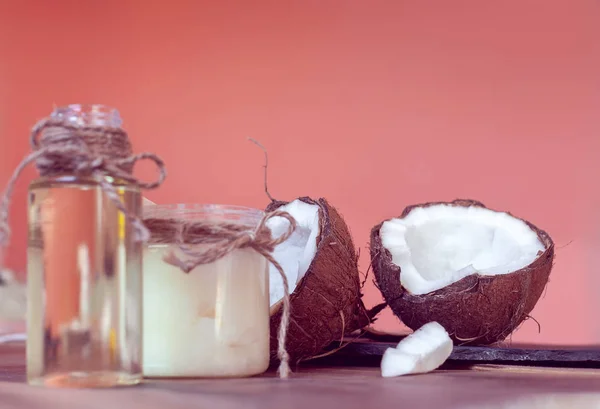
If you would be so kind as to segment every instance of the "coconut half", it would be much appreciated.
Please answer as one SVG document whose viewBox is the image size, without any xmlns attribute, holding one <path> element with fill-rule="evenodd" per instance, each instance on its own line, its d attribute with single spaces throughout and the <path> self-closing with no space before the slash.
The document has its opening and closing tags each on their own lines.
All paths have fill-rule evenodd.
<svg viewBox="0 0 600 409">
<path fill-rule="evenodd" d="M 448 331 L 456 344 L 489 344 L 505 339 L 531 312 L 547 284 L 554 257 L 554 245 L 549 235 L 528 222 L 506 213 L 488 209 L 480 202 L 469 200 L 456 200 L 452 202 L 427 203 L 407 207 L 400 217 L 387 220 L 374 227 L 371 233 L 371 259 L 377 285 L 392 310 L 407 326 L 414 330 L 431 321 L 436 321 Z"/>
<path fill-rule="evenodd" d="M 318 355 L 334 341 L 340 341 L 344 336 L 370 324 L 374 315 L 383 307 L 379 306 L 370 311 L 366 310 L 362 301 L 360 277 L 357 263 L 358 258 L 349 229 L 340 214 L 324 199 L 315 200 L 305 197 L 289 202 L 274 201 L 267 207 L 267 211 L 279 210 L 288 212 L 297 222 L 297 228 L 291 237 L 275 249 L 273 256 L 284 270 L 289 285 L 291 309 L 291 315 L 286 346 L 293 363 Z M 272 356 L 276 358 L 278 330 L 282 312 L 283 284 L 278 272 L 274 267 L 270 266 L 271 324 L 271 346 Z M 288 227 L 289 222 L 282 218 L 273 218 L 268 222 L 268 226 L 276 237 L 282 234 Z"/>
</svg>

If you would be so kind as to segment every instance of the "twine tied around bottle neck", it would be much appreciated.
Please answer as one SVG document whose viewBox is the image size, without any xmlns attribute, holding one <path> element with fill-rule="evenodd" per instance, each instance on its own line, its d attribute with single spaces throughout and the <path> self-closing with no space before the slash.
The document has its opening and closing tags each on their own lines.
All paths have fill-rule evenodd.
<svg viewBox="0 0 600 409">
<path fill-rule="evenodd" d="M 126 210 L 116 189 L 104 176 L 110 176 L 136 185 L 142 189 L 153 189 L 161 185 L 166 177 L 165 163 L 156 155 L 151 153 L 132 154 L 132 148 L 127 134 L 121 127 L 97 126 L 84 126 L 53 117 L 48 117 L 38 122 L 32 129 L 30 136 L 32 152 L 26 156 L 14 171 L 0 202 L 0 245 L 7 245 L 11 233 L 8 220 L 10 203 L 16 183 L 20 175 L 30 163 L 35 162 L 41 176 L 77 175 L 93 177 L 107 196 L 132 224 L 134 231 L 134 241 L 147 241 L 150 236 L 141 219 Z M 132 174 L 134 165 L 140 160 L 151 160 L 159 170 L 158 180 L 151 182 L 142 182 Z"/>
<path fill-rule="evenodd" d="M 188 222 L 182 220 L 150 218 L 145 219 L 144 223 L 151 233 L 151 243 L 177 243 L 165 254 L 163 261 L 179 268 L 185 273 L 189 273 L 197 266 L 214 262 L 237 249 L 249 248 L 260 254 L 277 269 L 282 279 L 284 291 L 282 314 L 277 337 L 279 365 L 278 371 L 281 378 L 287 378 L 290 372 L 289 357 L 286 347 L 287 332 L 290 319 L 290 297 L 287 278 L 282 267 L 275 259 L 272 254 L 276 246 L 284 242 L 293 234 L 297 225 L 295 220 L 289 213 L 281 211 L 274 211 L 264 215 L 257 227 L 253 230 L 247 226 L 231 223 Z M 267 222 L 274 217 L 281 217 L 287 219 L 289 223 L 288 229 L 278 237 L 273 237 Z M 178 248 L 185 257 L 179 257 L 174 248 Z"/>
</svg>

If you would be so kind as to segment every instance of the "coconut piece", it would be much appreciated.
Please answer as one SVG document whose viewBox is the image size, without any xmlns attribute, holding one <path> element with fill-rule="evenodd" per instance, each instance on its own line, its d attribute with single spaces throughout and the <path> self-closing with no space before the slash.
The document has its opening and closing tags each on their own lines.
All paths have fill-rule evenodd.
<svg viewBox="0 0 600 409">
<path fill-rule="evenodd" d="M 142 205 L 145 206 L 152 206 L 156 204 L 145 197 L 143 197 L 142 200 Z"/>
<path fill-rule="evenodd" d="M 488 209 L 480 202 L 469 200 L 456 200 L 452 202 L 437 202 L 410 206 L 405 209 L 400 217 L 384 221 L 372 229 L 370 247 L 372 264 L 377 285 L 393 311 L 407 326 L 414 330 L 431 321 L 438 321 L 448 332 L 456 344 L 490 344 L 505 339 L 531 312 L 547 284 L 554 257 L 554 245 L 549 235 L 532 224 L 507 213 Z"/>
<path fill-rule="evenodd" d="M 27 300 L 27 288 L 25 283 L 17 279 L 11 270 L 0 270 L 0 333 L 5 332 L 2 327 L 10 327 L 12 323 L 25 320 Z"/>
<path fill-rule="evenodd" d="M 389 348 L 384 352 L 381 363 L 382 377 L 391 377 L 409 374 L 427 373 L 436 369 L 446 361 L 452 352 L 453 348 L 453 342 L 444 328 L 438 322 L 431 322 L 426 324 L 399 342 L 395 348 Z"/>
<path fill-rule="evenodd" d="M 361 285 L 357 261 L 358 257 L 348 228 L 338 211 L 324 199 L 314 200 L 304 196 L 291 202 L 272 201 L 266 210 L 271 211 L 280 210 L 288 212 L 298 223 L 297 230 L 287 241 L 278 246 L 273 253 L 274 257 L 282 266 L 289 282 L 291 314 L 286 346 L 292 362 L 297 362 L 317 355 L 334 341 L 340 341 L 344 336 L 370 324 L 375 314 L 381 310 L 383 306 L 378 306 L 367 312 L 361 299 Z M 281 318 L 283 289 L 282 282 L 271 265 L 270 277 L 271 311 L 271 346 L 272 356 L 276 358 L 278 329 Z M 281 234 L 287 226 L 287 222 L 273 218 L 268 224 L 275 236 Z"/>
</svg>

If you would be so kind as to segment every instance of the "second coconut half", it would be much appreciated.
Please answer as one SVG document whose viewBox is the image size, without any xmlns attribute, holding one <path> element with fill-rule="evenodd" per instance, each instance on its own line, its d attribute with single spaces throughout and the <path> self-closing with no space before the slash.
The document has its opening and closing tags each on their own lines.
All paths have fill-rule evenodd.
<svg viewBox="0 0 600 409">
<path fill-rule="evenodd" d="M 409 327 L 414 330 L 431 321 L 437 321 L 446 329 L 456 344 L 491 344 L 505 339 L 527 318 L 541 296 L 548 281 L 554 258 L 554 244 L 549 235 L 532 224 L 509 214 L 488 209 L 480 202 L 469 200 L 456 200 L 451 202 L 426 203 L 407 207 L 399 217 L 384 221 L 372 229 L 370 249 L 372 265 L 377 285 L 394 313 Z"/>
</svg>

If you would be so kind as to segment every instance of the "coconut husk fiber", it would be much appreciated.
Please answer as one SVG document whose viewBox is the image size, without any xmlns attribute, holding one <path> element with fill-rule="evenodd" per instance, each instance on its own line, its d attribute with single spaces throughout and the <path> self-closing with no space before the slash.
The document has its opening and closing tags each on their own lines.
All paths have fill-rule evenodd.
<svg viewBox="0 0 600 409">
<path fill-rule="evenodd" d="M 382 244 L 380 232 L 383 222 L 372 228 L 371 235 L 370 252 L 376 283 L 388 304 L 395 314 L 407 326 L 414 330 L 431 321 L 437 321 L 446 329 L 456 344 L 471 345 L 487 345 L 503 340 L 510 334 L 527 318 L 541 296 L 548 281 L 554 258 L 554 244 L 548 233 L 523 220 L 538 236 L 545 248 L 531 264 L 517 271 L 507 274 L 492 276 L 473 274 L 441 289 L 427 294 L 413 295 L 400 285 L 401 268 L 393 263 L 391 254 Z M 414 208 L 443 204 L 468 207 L 473 206 L 485 207 L 481 202 L 460 199 L 450 202 L 434 202 L 410 206 L 404 209 L 400 218 L 406 217 Z"/>
<path fill-rule="evenodd" d="M 320 354 L 334 341 L 341 341 L 343 337 L 370 324 L 377 313 L 382 309 L 383 304 L 368 312 L 362 301 L 361 285 L 358 267 L 358 256 L 348 227 L 337 210 L 323 198 L 316 200 L 306 197 L 298 199 L 319 208 L 320 234 L 317 240 L 317 252 L 306 273 L 290 296 L 291 313 L 288 331 L 287 348 L 292 362 L 296 363 Z M 281 318 L 281 303 L 276 303 L 271 310 L 271 356 L 275 356 L 278 329 Z M 288 203 L 274 200 L 269 205 L 266 210 L 271 212 Z"/>
</svg>

